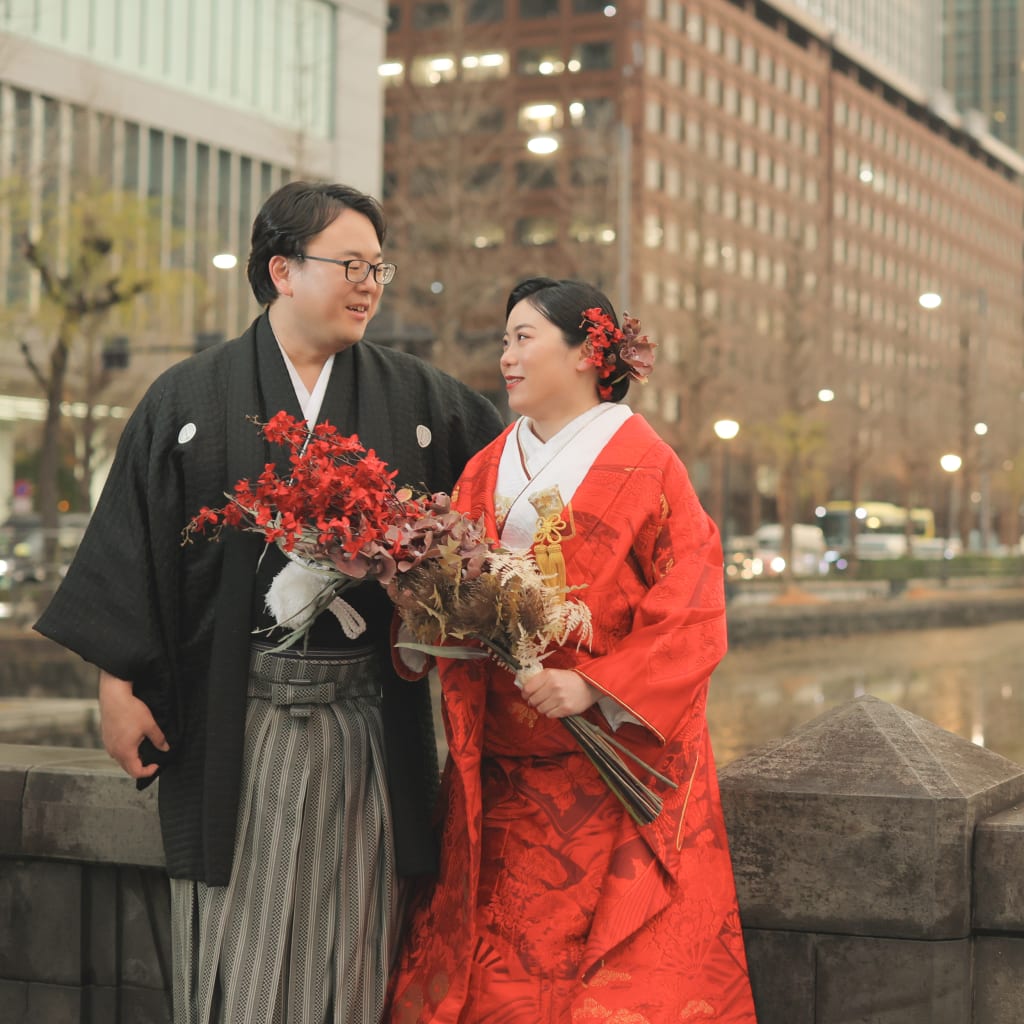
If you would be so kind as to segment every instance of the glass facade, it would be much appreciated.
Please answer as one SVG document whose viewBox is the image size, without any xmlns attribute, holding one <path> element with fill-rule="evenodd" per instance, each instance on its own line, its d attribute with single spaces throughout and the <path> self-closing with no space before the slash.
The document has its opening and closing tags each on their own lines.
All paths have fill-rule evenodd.
<svg viewBox="0 0 1024 1024">
<path fill-rule="evenodd" d="M 24 200 L 5 204 L 0 217 L 0 292 L 8 307 L 38 309 L 38 285 L 27 269 L 19 248 L 25 232 L 38 232 L 43 225 L 62 224 L 60 213 L 82 192 L 95 195 L 126 193 L 151 202 L 160 236 L 157 246 L 161 268 L 189 271 L 178 329 L 210 329 L 212 315 L 218 329 L 234 334 L 253 313 L 247 283 L 241 273 L 227 277 L 212 267 L 211 256 L 221 252 L 235 253 L 243 263 L 252 219 L 266 195 L 292 177 L 290 166 L 258 159 L 178 134 L 0 83 L 0 105 L 6 130 L 0 148 L 0 180 L 23 187 Z M 202 297 L 218 295 L 216 310 Z"/>
<path fill-rule="evenodd" d="M 134 74 L 229 105 L 245 108 L 264 118 L 300 128 L 318 138 L 331 138 L 334 124 L 333 98 L 336 86 L 335 33 L 336 5 L 326 0 L 139 0 L 6 0 L 0 4 L 0 29 L 98 62 L 103 66 Z"/>
</svg>

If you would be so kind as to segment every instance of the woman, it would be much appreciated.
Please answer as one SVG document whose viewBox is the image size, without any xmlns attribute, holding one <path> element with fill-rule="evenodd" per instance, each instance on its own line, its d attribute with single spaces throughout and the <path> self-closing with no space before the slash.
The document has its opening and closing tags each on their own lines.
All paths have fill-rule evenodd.
<svg viewBox="0 0 1024 1024">
<path fill-rule="evenodd" d="M 650 372 L 650 346 L 631 317 L 621 332 L 606 296 L 584 283 L 531 278 L 509 295 L 501 368 L 516 422 L 469 463 L 453 496 L 457 508 L 485 522 L 506 547 L 527 548 L 592 611 L 593 636 L 588 649 L 569 644 L 549 655 L 539 673 L 519 682 L 491 661 L 446 661 L 439 665 L 450 757 L 445 773 L 442 866 L 436 886 L 415 909 L 391 987 L 391 1021 L 508 1024 L 754 1022 L 731 866 L 704 712 L 709 676 L 726 649 L 721 549 L 716 529 L 699 504 L 681 462 L 645 421 L 620 403 L 631 381 Z M 636 825 L 558 718 L 581 712 L 599 722 L 678 787 L 645 778 L 664 798 L 664 809 L 652 825 Z"/>
</svg>

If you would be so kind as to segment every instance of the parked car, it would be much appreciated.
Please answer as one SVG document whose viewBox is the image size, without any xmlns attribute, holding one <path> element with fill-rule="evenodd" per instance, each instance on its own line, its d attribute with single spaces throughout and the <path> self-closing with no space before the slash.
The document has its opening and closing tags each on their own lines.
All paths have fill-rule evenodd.
<svg viewBox="0 0 1024 1024">
<path fill-rule="evenodd" d="M 63 575 L 76 551 L 89 519 L 88 513 L 62 513 L 58 519 L 56 562 L 50 565 L 46 563 L 45 535 L 39 515 L 13 516 L 0 527 L 0 585 L 6 586 L 44 581 L 54 574 Z"/>
<path fill-rule="evenodd" d="M 828 574 L 825 537 L 821 528 L 815 525 L 798 523 L 792 526 L 792 575 L 806 577 Z M 761 525 L 754 535 L 754 555 L 752 568 L 754 576 L 777 576 L 784 572 L 786 564 L 782 554 L 783 546 L 783 532 L 781 524 L 770 523 Z"/>
</svg>

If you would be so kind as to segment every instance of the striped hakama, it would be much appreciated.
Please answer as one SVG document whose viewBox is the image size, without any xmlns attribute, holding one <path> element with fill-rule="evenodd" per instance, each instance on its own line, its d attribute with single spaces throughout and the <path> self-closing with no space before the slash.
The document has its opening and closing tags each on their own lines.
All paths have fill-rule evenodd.
<svg viewBox="0 0 1024 1024">
<path fill-rule="evenodd" d="M 391 821 L 387 797 L 377 665 L 374 656 L 270 654 L 255 648 L 251 662 L 243 770 L 232 874 L 227 887 L 213 887 L 191 880 L 172 880 L 175 1023 L 190 1024 L 376 1024 L 380 1020 L 397 928 L 398 907 Z"/>
</svg>

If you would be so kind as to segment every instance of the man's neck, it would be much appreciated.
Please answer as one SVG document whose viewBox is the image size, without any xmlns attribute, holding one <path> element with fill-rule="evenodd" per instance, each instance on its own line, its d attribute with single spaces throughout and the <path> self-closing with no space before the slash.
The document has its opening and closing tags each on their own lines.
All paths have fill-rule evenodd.
<svg viewBox="0 0 1024 1024">
<path fill-rule="evenodd" d="M 274 304 L 269 308 L 268 315 L 271 327 L 278 342 L 292 363 L 307 390 L 311 392 L 315 386 L 325 364 L 334 352 L 308 343 Z"/>
</svg>

